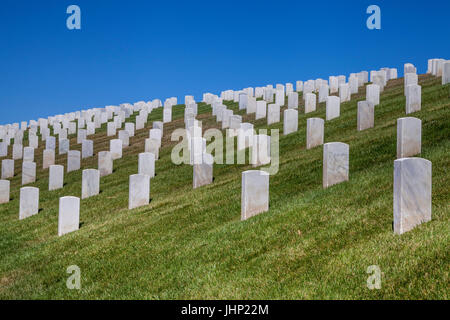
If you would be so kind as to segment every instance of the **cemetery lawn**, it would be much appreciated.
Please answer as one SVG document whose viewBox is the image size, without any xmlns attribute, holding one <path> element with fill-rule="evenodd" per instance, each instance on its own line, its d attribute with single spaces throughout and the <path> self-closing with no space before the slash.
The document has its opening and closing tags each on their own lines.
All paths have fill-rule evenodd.
<svg viewBox="0 0 450 320">
<path fill-rule="evenodd" d="M 162 120 L 162 108 L 155 110 L 150 114 L 147 126 L 130 139 L 131 146 L 124 151 L 124 158 L 114 161 L 114 174 L 101 179 L 101 194 L 81 201 L 80 230 L 61 237 L 57 237 L 58 203 L 59 196 L 81 196 L 81 171 L 65 174 L 65 187 L 57 191 L 48 192 L 48 171 L 42 171 L 43 142 L 36 152 L 37 182 L 31 185 L 40 188 L 40 213 L 22 221 L 18 221 L 20 173 L 11 180 L 11 202 L 0 206 L 0 299 L 449 299 L 450 226 L 449 222 L 450 176 L 450 85 L 442 86 L 440 78 L 422 74 L 418 79 L 422 87 L 422 111 L 408 115 L 422 119 L 422 157 L 432 161 L 432 220 L 400 236 L 393 233 L 393 165 L 396 158 L 396 118 L 405 117 L 405 97 L 403 93 L 403 79 L 391 80 L 381 95 L 381 104 L 375 108 L 375 127 L 361 132 L 356 131 L 357 101 L 364 100 L 365 88 L 349 102 L 341 104 L 341 117 L 325 122 L 325 142 L 343 142 L 350 145 L 350 181 L 323 190 L 322 185 L 322 146 L 306 151 L 306 119 L 310 117 L 325 117 L 325 103 L 318 104 L 317 111 L 305 115 L 301 105 L 299 115 L 299 132 L 282 136 L 282 122 L 267 127 L 265 120 L 254 121 L 254 115 L 243 116 L 243 121 L 255 122 L 255 128 L 280 129 L 280 165 L 278 173 L 270 177 L 270 210 L 244 222 L 240 222 L 241 172 L 251 169 L 250 165 L 214 165 L 214 184 L 192 190 L 192 167 L 188 165 L 173 165 L 170 159 L 171 150 L 176 143 L 170 141 L 170 132 L 183 126 L 183 105 L 174 106 L 174 122 L 165 125 L 160 159 L 156 164 L 156 177 L 151 180 L 151 202 L 149 206 L 128 211 L 128 176 L 137 173 L 138 152 L 144 152 L 144 141 L 153 120 Z M 82 160 L 82 168 L 97 168 L 98 152 L 110 149 L 105 126 L 93 137 L 95 157 Z M 378 264 L 382 273 L 381 290 L 367 289 L 367 267 Z M 81 270 L 81 290 L 68 290 L 66 268 L 76 264 Z M 199 104 L 199 120 L 203 120 L 203 128 L 217 127 L 209 105 Z M 75 137 L 71 137 L 71 149 L 81 150 Z M 66 156 L 57 156 L 57 164 L 66 164 Z M 227 103 L 238 114 L 242 114 L 235 103 Z M 22 161 L 16 161 L 17 173 Z"/>
</svg>

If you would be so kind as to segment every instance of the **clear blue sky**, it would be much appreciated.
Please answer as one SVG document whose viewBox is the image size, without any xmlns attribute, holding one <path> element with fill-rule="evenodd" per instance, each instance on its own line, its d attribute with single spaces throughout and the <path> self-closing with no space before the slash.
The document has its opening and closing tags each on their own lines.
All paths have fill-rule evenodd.
<svg viewBox="0 0 450 320">
<path fill-rule="evenodd" d="M 40 0 L 1 0 L 0 8 L 0 124 L 9 123 L 94 107 L 176 96 L 180 98 L 192 93 L 198 101 L 204 92 L 220 93 L 221 90 L 290 82 L 387 67 L 397 67 L 401 77 L 403 63 L 410 62 L 416 65 L 420 73 L 426 72 L 426 59 L 431 58 L 450 58 L 450 1 L 399 1 L 395 0 L 383 1 L 230 1 L 186 1 Z M 74 3 L 81 8 L 81 30 L 71 31 L 66 28 L 66 8 Z M 366 8 L 373 3 L 381 7 L 381 30 L 368 30 Z"/>
</svg>

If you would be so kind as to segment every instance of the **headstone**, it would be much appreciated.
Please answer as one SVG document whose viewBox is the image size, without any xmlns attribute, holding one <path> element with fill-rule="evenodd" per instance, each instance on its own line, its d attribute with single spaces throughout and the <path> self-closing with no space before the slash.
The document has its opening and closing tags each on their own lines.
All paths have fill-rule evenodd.
<svg viewBox="0 0 450 320">
<path fill-rule="evenodd" d="M 153 153 L 155 155 L 155 159 L 158 160 L 159 158 L 159 140 L 153 139 L 146 139 L 145 142 L 145 152 Z"/>
<path fill-rule="evenodd" d="M 280 106 L 277 104 L 270 104 L 268 105 L 267 124 L 269 125 L 280 122 Z"/>
<path fill-rule="evenodd" d="M 351 94 L 350 90 L 349 85 L 348 83 L 344 84 L 340 84 L 339 87 L 339 94 L 340 102 L 346 102 L 351 100 Z"/>
<path fill-rule="evenodd" d="M 163 123 L 167 123 L 172 121 L 172 109 L 170 108 L 164 108 L 163 111 Z"/>
<path fill-rule="evenodd" d="M 8 154 L 8 144 L 5 142 L 0 142 L 0 157 L 6 157 Z"/>
<path fill-rule="evenodd" d="M 149 204 L 150 196 L 150 177 L 147 175 L 136 174 L 130 176 L 129 181 L 129 210 L 139 207 L 144 206 Z"/>
<path fill-rule="evenodd" d="M 426 159 L 418 158 L 402 158 L 394 161 L 394 202 L 393 206 L 394 216 L 394 233 L 399 234 L 409 231 L 420 224 L 431 220 L 432 178 L 432 163 Z"/>
<path fill-rule="evenodd" d="M 414 73 L 408 73 L 404 75 L 404 81 L 405 95 L 406 93 L 406 89 L 408 85 L 418 85 L 418 75 Z"/>
<path fill-rule="evenodd" d="M 98 195 L 100 191 L 100 174 L 99 170 L 93 169 L 85 169 L 82 173 L 82 199 L 85 199 L 94 196 Z"/>
<path fill-rule="evenodd" d="M 250 170 L 242 172 L 241 207 L 241 221 L 246 220 L 260 213 L 268 211 L 269 207 L 269 175 L 267 172 L 258 170 Z"/>
<path fill-rule="evenodd" d="M 79 229 L 80 211 L 80 198 L 69 196 L 59 198 L 59 204 L 58 227 L 58 237 L 68 233 L 75 231 Z"/>
<path fill-rule="evenodd" d="M 344 143 L 338 142 L 333 142 L 324 144 L 323 153 L 323 187 L 326 188 L 344 181 L 348 181 L 349 177 L 349 145 Z"/>
<path fill-rule="evenodd" d="M 305 100 L 305 113 L 316 111 L 316 95 L 313 93 L 306 93 Z"/>
<path fill-rule="evenodd" d="M 150 139 L 154 139 L 159 141 L 158 146 L 161 147 L 162 135 L 162 133 L 160 129 L 150 129 L 149 132 L 149 137 Z"/>
<path fill-rule="evenodd" d="M 59 141 L 59 155 L 67 154 L 70 148 L 70 141 L 67 139 L 63 139 Z"/>
<path fill-rule="evenodd" d="M 9 159 L 6 159 L 2 160 L 2 174 L 1 179 L 9 179 L 14 177 L 14 160 Z"/>
<path fill-rule="evenodd" d="M 321 103 L 326 101 L 326 99 L 329 95 L 329 86 L 326 84 L 322 84 L 319 89 L 319 95 L 318 102 Z"/>
<path fill-rule="evenodd" d="M 261 119 L 266 117 L 267 109 L 267 105 L 266 101 L 257 101 L 256 104 L 256 115 L 255 120 Z"/>
<path fill-rule="evenodd" d="M 320 118 L 308 118 L 307 121 L 307 134 L 306 141 L 307 149 L 310 149 L 323 144 L 324 140 L 324 120 Z"/>
<path fill-rule="evenodd" d="M 23 162 L 22 167 L 22 185 L 33 183 L 36 181 L 36 163 L 34 162 Z"/>
<path fill-rule="evenodd" d="M 122 147 L 125 148 L 129 146 L 129 135 L 127 131 L 123 130 L 119 131 L 119 138 L 122 142 Z"/>
<path fill-rule="evenodd" d="M 133 137 L 135 134 L 135 127 L 134 123 L 125 123 L 125 131 L 127 131 L 129 136 L 129 137 Z"/>
<path fill-rule="evenodd" d="M 283 134 L 286 135 L 297 131 L 298 129 L 298 111 L 295 109 L 285 109 L 283 115 Z"/>
<path fill-rule="evenodd" d="M 370 102 L 375 106 L 379 104 L 380 102 L 380 87 L 376 84 L 371 84 L 366 86 L 366 101 Z"/>
<path fill-rule="evenodd" d="M 421 110 L 421 86 L 417 85 L 408 85 L 406 89 L 406 114 L 412 113 Z"/>
<path fill-rule="evenodd" d="M 357 130 L 360 131 L 365 130 L 369 128 L 373 128 L 374 124 L 374 106 L 371 102 L 365 101 L 359 101 L 358 103 L 357 116 Z"/>
<path fill-rule="evenodd" d="M 269 164 L 271 160 L 270 155 L 271 155 L 270 151 L 271 144 L 270 146 L 271 141 L 270 136 L 263 134 L 254 135 L 252 144 L 251 153 L 251 164 L 255 167 L 263 165 Z M 295 111 L 297 110 L 291 109 L 289 109 Z"/>
<path fill-rule="evenodd" d="M 56 138 L 52 136 L 48 136 L 46 139 L 46 149 L 56 150 Z"/>
<path fill-rule="evenodd" d="M 108 122 L 107 125 L 107 135 L 108 137 L 113 136 L 117 135 L 116 134 L 116 126 L 114 122 Z"/>
<path fill-rule="evenodd" d="M 43 168 L 44 170 L 49 168 L 50 166 L 55 164 L 55 151 L 52 149 L 47 149 L 43 151 Z"/>
<path fill-rule="evenodd" d="M 23 158 L 23 146 L 20 144 L 14 144 L 13 147 L 13 160 L 19 160 Z"/>
<path fill-rule="evenodd" d="M 20 199 L 19 216 L 19 220 L 25 219 L 38 213 L 39 209 L 39 189 L 34 187 L 24 187 L 20 189 Z"/>
<path fill-rule="evenodd" d="M 422 135 L 421 130 L 422 122 L 420 119 L 412 117 L 405 117 L 397 119 L 397 158 L 404 158 L 413 156 L 421 153 L 421 137 Z"/>
<path fill-rule="evenodd" d="M 238 150 L 242 150 L 252 146 L 253 141 L 254 137 L 254 128 L 253 124 L 249 123 L 241 123 L 240 128 L 238 134 L 237 144 Z"/>
<path fill-rule="evenodd" d="M 8 180 L 0 180 L 0 204 L 8 203 L 10 200 L 10 181 Z"/>
<path fill-rule="evenodd" d="M 64 182 L 64 166 L 60 165 L 51 165 L 49 168 L 49 191 L 51 191 L 63 188 Z"/>
<path fill-rule="evenodd" d="M 248 95 L 246 93 L 243 93 L 239 94 L 239 110 L 242 110 L 247 108 L 248 102 Z"/>
<path fill-rule="evenodd" d="M 450 61 L 448 61 L 443 64 L 442 82 L 442 86 L 443 85 L 450 83 Z"/>
<path fill-rule="evenodd" d="M 331 120 L 340 116 L 340 98 L 336 96 L 328 96 L 326 102 L 326 120 Z"/>
<path fill-rule="evenodd" d="M 193 165 L 193 187 L 194 189 L 205 185 L 211 184 L 213 181 L 213 156 L 210 154 L 205 153 L 201 156 L 203 157 L 202 162 L 202 163 Z"/>
<path fill-rule="evenodd" d="M 88 158 L 93 156 L 93 150 L 94 144 L 92 140 L 83 140 L 82 145 L 82 159 Z"/>
<path fill-rule="evenodd" d="M 110 141 L 110 150 L 112 157 L 113 160 L 121 159 L 122 158 L 122 154 L 123 144 L 122 140 L 118 139 L 113 139 L 111 140 Z"/>
<path fill-rule="evenodd" d="M 83 141 L 87 139 L 87 131 L 84 129 L 79 129 L 77 133 L 77 144 L 81 144 Z"/>
<path fill-rule="evenodd" d="M 81 166 L 81 152 L 77 150 L 71 150 L 68 152 L 67 163 L 67 171 L 68 173 L 74 171 L 79 170 Z"/>
<path fill-rule="evenodd" d="M 101 177 L 107 176 L 113 173 L 113 162 L 112 153 L 108 151 L 103 151 L 98 153 L 98 166 L 100 173 L 100 177 Z"/>
<path fill-rule="evenodd" d="M 298 93 L 296 92 L 290 92 L 288 95 L 288 108 L 293 108 L 297 109 L 298 107 Z"/>
<path fill-rule="evenodd" d="M 164 125 L 163 122 L 159 121 L 154 121 L 153 124 L 153 128 L 158 129 L 160 129 L 163 136 L 164 131 L 163 130 Z"/>
<path fill-rule="evenodd" d="M 148 175 L 152 179 L 155 175 L 155 155 L 152 153 L 147 152 L 145 153 L 141 153 L 139 154 L 138 165 L 138 173 L 144 175 Z"/>
<path fill-rule="evenodd" d="M 33 162 L 34 160 L 34 148 L 30 147 L 25 147 L 23 150 L 23 161 L 26 162 Z"/>
</svg>

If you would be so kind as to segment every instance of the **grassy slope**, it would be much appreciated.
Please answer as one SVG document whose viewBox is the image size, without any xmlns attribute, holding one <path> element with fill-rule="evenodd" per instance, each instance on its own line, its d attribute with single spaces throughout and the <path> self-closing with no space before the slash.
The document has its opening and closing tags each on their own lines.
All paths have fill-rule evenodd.
<svg viewBox="0 0 450 320">
<path fill-rule="evenodd" d="M 128 176 L 137 172 L 137 153 L 142 152 L 149 128 L 139 131 L 122 159 L 115 162 L 115 173 L 101 180 L 101 195 L 81 201 L 81 230 L 62 237 L 57 236 L 58 198 L 67 195 L 81 196 L 81 171 L 66 174 L 64 190 L 47 192 L 48 173 L 39 169 L 36 186 L 40 188 L 40 214 L 22 221 L 18 221 L 20 174 L 12 180 L 12 202 L 0 207 L 0 298 L 82 299 L 86 298 L 153 299 L 227 298 L 234 299 L 352 299 L 405 298 L 448 299 L 449 226 L 448 213 L 450 162 L 448 155 L 450 144 L 450 86 L 440 86 L 440 80 L 430 76 L 420 76 L 423 96 L 422 111 L 410 115 L 422 119 L 422 157 L 433 162 L 433 197 L 432 220 L 401 236 L 392 233 L 393 208 L 393 162 L 396 157 L 396 119 L 404 116 L 403 79 L 390 81 L 375 112 L 375 128 L 360 132 L 356 132 L 356 103 L 364 97 L 364 89 L 349 102 L 341 105 L 341 117 L 325 123 L 325 142 L 340 141 L 350 144 L 350 181 L 324 190 L 322 186 L 322 147 L 306 150 L 306 118 L 325 116 L 325 105 L 320 103 L 317 111 L 306 115 L 300 112 L 298 133 L 280 137 L 280 171 L 270 178 L 270 211 L 244 222 L 240 221 L 241 172 L 252 167 L 248 165 L 214 165 L 214 184 L 192 190 L 192 167 L 186 165 L 174 166 L 169 159 L 174 142 L 170 142 L 170 134 L 174 128 L 182 126 L 183 105 L 174 108 L 174 122 L 166 126 L 161 158 L 156 165 L 157 175 L 151 182 L 151 205 L 128 212 Z M 82 269 L 82 291 L 68 290 L 66 286 L 66 267 L 76 264 Z M 367 290 L 367 266 L 379 265 L 383 274 L 381 290 Z M 210 106 L 200 104 L 199 111 L 204 128 L 217 126 L 211 115 Z M 95 136 L 95 153 L 109 149 L 104 127 Z M 96 167 L 97 157 L 83 160 L 83 168 Z M 257 128 L 267 128 L 263 119 L 255 122 L 253 115 L 243 117 L 255 123 Z M 162 119 L 161 110 L 155 110 L 149 117 L 149 121 Z M 42 168 L 42 146 L 36 153 L 38 167 Z M 65 163 L 66 157 L 57 157 L 57 163 Z M 281 123 L 268 127 L 283 129 Z M 237 111 L 237 104 L 229 103 L 230 107 Z"/>
</svg>

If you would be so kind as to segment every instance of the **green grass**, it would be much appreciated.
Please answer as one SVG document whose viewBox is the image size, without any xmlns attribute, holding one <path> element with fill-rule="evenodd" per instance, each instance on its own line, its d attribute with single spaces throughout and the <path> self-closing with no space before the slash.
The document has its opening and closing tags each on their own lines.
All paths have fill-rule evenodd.
<svg viewBox="0 0 450 320">
<path fill-rule="evenodd" d="M 40 213 L 22 221 L 18 221 L 20 174 L 11 180 L 11 202 L 0 206 L 0 299 L 449 299 L 449 210 L 450 86 L 440 86 L 440 78 L 420 76 L 422 88 L 422 111 L 409 115 L 422 119 L 422 157 L 433 162 L 432 203 L 432 220 L 400 236 L 393 233 L 393 164 L 396 157 L 396 119 L 405 116 L 405 98 L 403 94 L 403 79 L 390 81 L 375 111 L 375 127 L 361 132 L 356 131 L 356 102 L 365 98 L 364 88 L 348 102 L 341 105 L 341 117 L 325 122 L 325 142 L 341 141 L 350 144 L 350 181 L 326 189 L 322 188 L 322 147 L 306 150 L 306 119 L 310 117 L 325 117 L 325 105 L 320 103 L 316 112 L 305 115 L 300 107 L 298 132 L 282 136 L 282 122 L 267 127 L 265 120 L 254 121 L 254 116 L 243 115 L 244 121 L 251 121 L 258 128 L 280 129 L 280 167 L 278 173 L 270 177 L 270 210 L 244 222 L 240 222 L 241 173 L 251 165 L 214 165 L 214 184 L 192 190 L 192 167 L 188 165 L 173 165 L 170 160 L 171 151 L 176 142 L 170 142 L 170 133 L 183 125 L 183 105 L 175 106 L 173 114 L 175 121 L 165 126 L 162 151 L 156 165 L 157 176 L 151 181 L 151 202 L 149 206 L 128 211 L 128 176 L 137 172 L 137 154 L 144 151 L 144 143 L 151 121 L 162 119 L 162 109 L 151 112 L 147 129 L 139 130 L 121 159 L 114 162 L 114 174 L 101 179 L 101 195 L 81 201 L 81 229 L 62 237 L 57 237 L 58 198 L 66 195 L 81 196 L 81 171 L 66 174 L 64 189 L 48 192 L 48 172 L 42 170 L 42 145 L 36 152 L 38 179 L 33 185 L 40 188 Z M 377 264 L 382 270 L 382 289 L 368 290 L 366 268 Z M 68 290 L 66 267 L 77 264 L 81 270 L 81 290 Z M 203 129 L 217 127 L 209 105 L 199 104 L 199 119 L 203 121 Z M 110 147 L 104 126 L 94 137 L 95 154 Z M 83 160 L 82 168 L 95 168 L 97 156 Z M 71 136 L 71 149 L 78 149 L 75 138 Z M 66 157 L 57 156 L 57 163 L 66 163 Z M 237 104 L 227 103 L 236 112 Z M 17 160 L 16 173 L 20 165 Z"/>
</svg>

